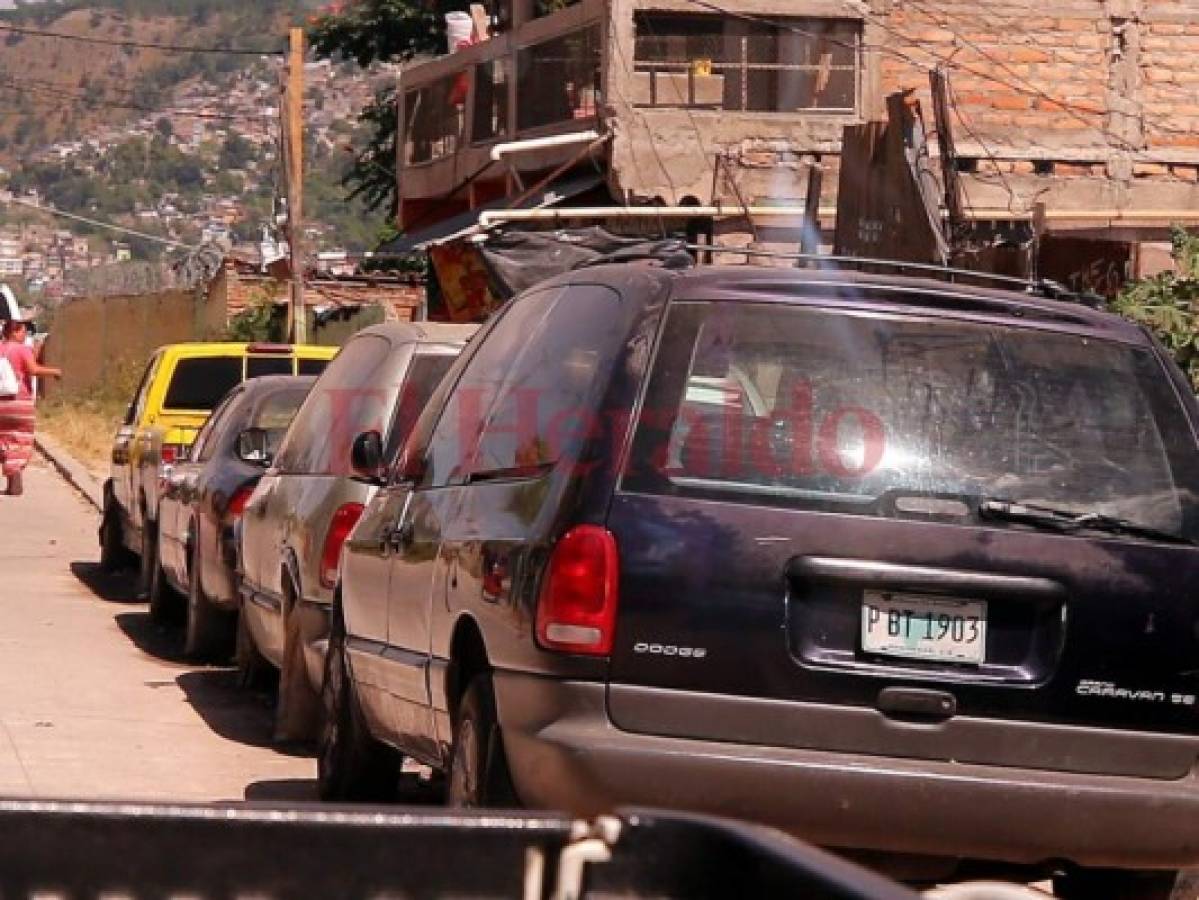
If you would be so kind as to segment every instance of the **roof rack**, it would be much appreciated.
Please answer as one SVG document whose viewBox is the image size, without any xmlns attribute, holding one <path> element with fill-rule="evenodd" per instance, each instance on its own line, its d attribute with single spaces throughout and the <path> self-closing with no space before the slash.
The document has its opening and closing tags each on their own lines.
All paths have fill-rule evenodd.
<svg viewBox="0 0 1199 900">
<path fill-rule="evenodd" d="M 816 268 L 823 267 L 863 271 L 882 269 L 903 274 L 913 274 L 943 280 L 950 283 L 972 283 L 976 286 L 991 286 L 1018 291 L 1050 299 L 1081 304 L 1100 309 L 1104 303 L 1103 296 L 1089 292 L 1076 292 L 1057 282 L 1047 279 L 1027 279 L 932 264 L 861 257 L 798 253 L 702 244 L 682 244 L 688 251 L 729 253 L 747 256 L 782 259 L 815 264 Z"/>
</svg>

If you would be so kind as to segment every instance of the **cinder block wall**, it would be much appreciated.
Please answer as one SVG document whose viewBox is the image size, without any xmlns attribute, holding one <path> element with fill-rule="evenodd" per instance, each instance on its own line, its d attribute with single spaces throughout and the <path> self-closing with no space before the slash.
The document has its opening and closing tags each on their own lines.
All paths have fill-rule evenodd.
<svg viewBox="0 0 1199 900">
<path fill-rule="evenodd" d="M 883 117 L 883 99 L 894 91 L 915 89 L 931 131 L 933 125 L 928 69 L 943 65 L 949 73 L 954 99 L 951 117 L 959 155 L 977 161 L 977 174 L 965 173 L 970 205 L 1026 213 L 1039 200 L 1056 209 L 1199 209 L 1199 28 L 1199 0 L 997 0 L 981 5 L 973 0 L 864 0 L 854 3 L 831 0 L 744 0 L 722 5 L 748 15 L 856 17 L 863 27 L 861 119 Z M 696 7 L 671 0 L 613 0 L 607 47 L 608 101 L 618 114 L 613 156 L 617 188 L 675 203 L 688 194 L 708 201 L 713 178 L 711 161 L 717 153 L 730 153 L 740 188 L 749 202 L 798 201 L 805 192 L 805 171 L 815 153 L 826 170 L 823 193 L 827 204 L 834 200 L 842 117 L 780 115 L 749 117 L 700 111 L 635 109 L 628 99 L 633 48 L 632 9 L 650 7 L 695 12 Z"/>
<path fill-rule="evenodd" d="M 210 338 L 219 334 L 224 325 L 224 308 L 213 302 L 198 301 L 190 291 L 172 291 L 153 295 L 77 299 L 63 303 L 51 327 L 45 347 L 45 361 L 64 370 L 63 381 L 47 385 L 48 392 L 82 393 L 96 388 L 106 381 L 118 378 L 130 367 L 142 364 L 158 346 L 175 342 Z"/>
</svg>

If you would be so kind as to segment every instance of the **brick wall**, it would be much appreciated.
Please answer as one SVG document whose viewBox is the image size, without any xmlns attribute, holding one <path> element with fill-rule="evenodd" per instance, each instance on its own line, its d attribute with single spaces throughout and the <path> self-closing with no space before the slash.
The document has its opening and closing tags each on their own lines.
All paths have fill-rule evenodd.
<svg viewBox="0 0 1199 900">
<path fill-rule="evenodd" d="M 1194 0 L 1142 0 L 1139 64 L 1142 82 L 1140 99 L 1144 114 L 1146 138 L 1151 147 L 1199 150 L 1199 65 L 1199 3 Z"/>
<path fill-rule="evenodd" d="M 862 118 L 884 118 L 884 97 L 897 90 L 915 89 L 931 132 L 933 122 L 928 70 L 942 65 L 948 70 L 953 98 L 951 117 L 957 148 L 966 165 L 963 181 L 971 208 L 1026 216 L 1037 201 L 1057 215 L 1084 210 L 1091 218 L 1053 227 L 1103 227 L 1101 213 L 1113 211 L 1167 211 L 1171 220 L 1199 222 L 1199 28 L 1199 0 L 864 0 L 852 3 L 833 0 L 742 0 L 726 5 L 753 16 L 798 15 L 859 17 L 863 25 Z M 824 203 L 834 202 L 841 128 L 852 116 L 743 116 L 686 111 L 634 109 L 621 99 L 621 73 L 629 68 L 627 46 L 608 61 L 617 121 L 612 160 L 619 188 L 645 198 L 736 201 L 712 176 L 712 159 L 721 152 L 733 159 L 738 187 L 750 203 L 802 203 L 810 159 L 817 154 L 825 168 Z M 614 0 L 610 42 L 629 45 L 632 27 L 624 7 L 650 0 Z M 687 8 L 669 0 L 651 0 L 669 8 Z M 1143 226 L 1160 230 L 1166 220 Z"/>
<path fill-rule="evenodd" d="M 1043 149 L 1104 147 L 1108 120 L 1106 100 L 1109 83 L 1109 61 L 1115 39 L 1111 22 L 1098 0 L 1000 0 L 983 5 L 962 0 L 897 0 L 883 30 L 881 58 L 883 93 L 915 87 L 928 104 L 928 67 L 947 66 L 960 119 L 954 117 L 958 140 L 967 145 L 978 140 L 1010 149 L 1034 146 Z"/>
</svg>

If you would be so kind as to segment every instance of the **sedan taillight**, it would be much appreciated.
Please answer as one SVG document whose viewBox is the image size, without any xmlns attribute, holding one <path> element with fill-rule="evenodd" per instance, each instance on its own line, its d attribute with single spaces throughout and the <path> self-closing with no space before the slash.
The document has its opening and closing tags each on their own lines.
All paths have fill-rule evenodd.
<svg viewBox="0 0 1199 900">
<path fill-rule="evenodd" d="M 363 512 L 364 506 L 358 503 L 348 503 L 343 505 L 335 512 L 326 535 L 321 557 L 320 570 L 320 583 L 327 589 L 333 589 L 336 585 L 342 547 Z"/>
<path fill-rule="evenodd" d="M 614 537 L 606 528 L 593 525 L 579 525 L 567 532 L 553 550 L 546 570 L 538 603 L 536 620 L 538 641 L 547 649 L 590 655 L 608 655 L 612 650 L 618 600 L 619 559 Z"/>
<path fill-rule="evenodd" d="M 230 520 L 240 518 L 243 514 L 251 498 L 254 491 L 254 485 L 248 485 L 240 488 L 234 493 L 229 502 L 226 509 L 226 518 Z"/>
<path fill-rule="evenodd" d="M 180 444 L 165 444 L 161 444 L 160 459 L 163 464 L 170 465 L 182 460 L 186 457 L 188 448 L 184 445 Z"/>
</svg>

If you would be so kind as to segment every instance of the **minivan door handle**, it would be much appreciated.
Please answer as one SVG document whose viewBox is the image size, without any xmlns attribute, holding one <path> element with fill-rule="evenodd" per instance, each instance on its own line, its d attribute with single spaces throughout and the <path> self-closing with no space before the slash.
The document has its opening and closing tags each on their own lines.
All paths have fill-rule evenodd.
<svg viewBox="0 0 1199 900">
<path fill-rule="evenodd" d="M 897 687 L 888 687 L 879 692 L 876 705 L 880 712 L 890 717 L 912 720 L 934 722 L 951 718 L 957 713 L 957 702 L 955 697 L 948 692 L 925 689 Z"/>
<path fill-rule="evenodd" d="M 1067 593 L 1061 583 L 1042 577 L 898 564 L 868 559 L 804 556 L 793 559 L 788 565 L 788 576 L 808 581 L 831 581 L 859 585 L 864 588 L 888 588 L 894 590 L 928 591 L 968 596 L 1006 597 L 1044 602 L 1061 602 Z"/>
</svg>

